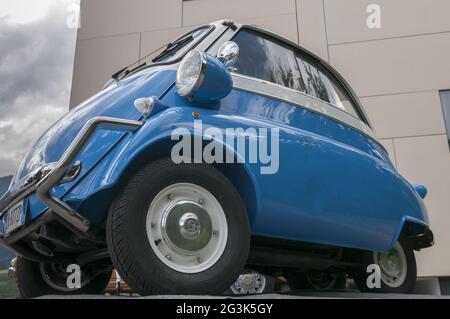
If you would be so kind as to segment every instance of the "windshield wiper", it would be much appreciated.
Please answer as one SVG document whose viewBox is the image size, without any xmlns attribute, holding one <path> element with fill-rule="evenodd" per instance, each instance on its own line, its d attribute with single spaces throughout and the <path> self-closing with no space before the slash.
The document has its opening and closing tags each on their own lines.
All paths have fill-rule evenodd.
<svg viewBox="0 0 450 319">
<path fill-rule="evenodd" d="M 189 36 L 174 42 L 168 44 L 151 52 L 141 59 L 142 60 L 146 58 L 156 52 L 165 47 L 165 50 L 156 56 L 151 62 L 156 62 L 161 59 L 165 57 L 169 54 L 174 53 L 190 42 L 194 40 L 194 37 L 191 35 Z M 148 64 L 145 62 L 132 69 L 129 68 L 133 65 L 137 63 L 136 62 L 118 71 L 111 76 L 111 78 L 117 81 L 125 77 L 131 73 L 136 71 L 142 68 Z"/>
<path fill-rule="evenodd" d="M 189 36 L 174 42 L 168 44 L 165 50 L 164 50 L 153 59 L 152 62 L 156 62 L 164 58 L 168 55 L 176 52 L 187 44 L 194 40 L 194 37 L 191 35 Z"/>
<path fill-rule="evenodd" d="M 147 63 L 145 62 L 132 69 L 129 69 L 129 66 L 122 69 L 117 72 L 111 76 L 111 78 L 117 81 L 120 78 L 126 77 L 129 74 L 147 65 Z"/>
</svg>

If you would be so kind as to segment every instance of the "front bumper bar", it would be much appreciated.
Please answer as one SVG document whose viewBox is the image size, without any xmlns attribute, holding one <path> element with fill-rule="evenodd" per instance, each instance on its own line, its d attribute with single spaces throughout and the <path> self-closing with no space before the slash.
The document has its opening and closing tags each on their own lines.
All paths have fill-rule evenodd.
<svg viewBox="0 0 450 319">
<path fill-rule="evenodd" d="M 57 163 L 48 164 L 34 172 L 27 180 L 24 186 L 18 191 L 12 194 L 8 193 L 0 200 L 0 213 L 5 212 L 17 202 L 35 191 L 38 197 L 51 211 L 57 215 L 70 227 L 77 231 L 85 233 L 89 230 L 91 225 L 89 221 L 82 216 L 75 210 L 62 200 L 51 195 L 50 190 L 64 177 L 81 150 L 92 135 L 99 126 L 107 126 L 116 129 L 121 129 L 135 131 L 143 125 L 143 122 L 139 121 L 107 117 L 94 117 L 85 124 Z"/>
</svg>

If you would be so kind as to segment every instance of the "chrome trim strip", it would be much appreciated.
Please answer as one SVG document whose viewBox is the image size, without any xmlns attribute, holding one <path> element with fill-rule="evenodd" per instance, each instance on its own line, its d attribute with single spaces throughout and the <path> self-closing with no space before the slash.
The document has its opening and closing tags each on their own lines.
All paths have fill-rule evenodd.
<svg viewBox="0 0 450 319">
<path fill-rule="evenodd" d="M 84 233 L 88 231 L 90 227 L 90 222 L 73 209 L 66 203 L 62 200 L 52 196 L 49 192 L 66 174 L 72 163 L 78 154 L 99 125 L 105 125 L 119 129 L 136 130 L 142 126 L 144 122 L 106 117 L 94 117 L 86 123 L 66 150 L 53 169 L 38 182 L 36 192 L 39 199 L 50 209 L 57 215 L 74 227 L 78 230 Z"/>
<path fill-rule="evenodd" d="M 298 107 L 303 108 L 327 117 L 353 128 L 365 135 L 375 140 L 376 140 L 375 133 L 367 124 L 346 112 L 328 103 L 324 102 L 319 99 L 286 87 L 273 83 L 259 79 L 254 78 L 235 73 L 232 73 L 233 82 L 233 86 L 235 89 L 269 97 L 288 103 L 293 104 Z"/>
</svg>

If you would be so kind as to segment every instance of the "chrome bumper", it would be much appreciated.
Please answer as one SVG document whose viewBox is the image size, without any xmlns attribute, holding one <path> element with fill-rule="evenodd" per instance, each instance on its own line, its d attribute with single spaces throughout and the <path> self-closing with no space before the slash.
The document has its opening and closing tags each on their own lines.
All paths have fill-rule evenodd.
<svg viewBox="0 0 450 319">
<path fill-rule="evenodd" d="M 116 129 L 122 129 L 134 131 L 140 128 L 144 123 L 139 121 L 105 117 L 94 117 L 85 124 L 64 153 L 58 162 L 47 164 L 33 173 L 27 180 L 24 186 L 18 191 L 14 193 L 8 193 L 0 200 L 0 213 L 5 212 L 16 203 L 35 191 L 39 199 L 52 211 L 70 226 L 84 233 L 88 231 L 90 227 L 90 222 L 73 209 L 66 203 L 62 200 L 51 195 L 49 191 L 64 177 L 81 150 L 92 135 L 99 126 L 107 126 Z"/>
</svg>

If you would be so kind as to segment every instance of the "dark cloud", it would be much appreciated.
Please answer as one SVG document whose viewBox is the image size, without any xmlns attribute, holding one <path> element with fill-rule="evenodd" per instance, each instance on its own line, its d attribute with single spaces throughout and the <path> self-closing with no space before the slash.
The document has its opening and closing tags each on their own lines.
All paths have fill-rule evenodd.
<svg viewBox="0 0 450 319">
<path fill-rule="evenodd" d="M 14 173 L 26 151 L 37 138 L 56 120 L 68 110 L 75 45 L 76 30 L 69 29 L 66 25 L 67 13 L 64 6 L 53 6 L 49 11 L 45 19 L 27 24 L 13 24 L 4 18 L 0 18 L 0 176 Z"/>
</svg>

